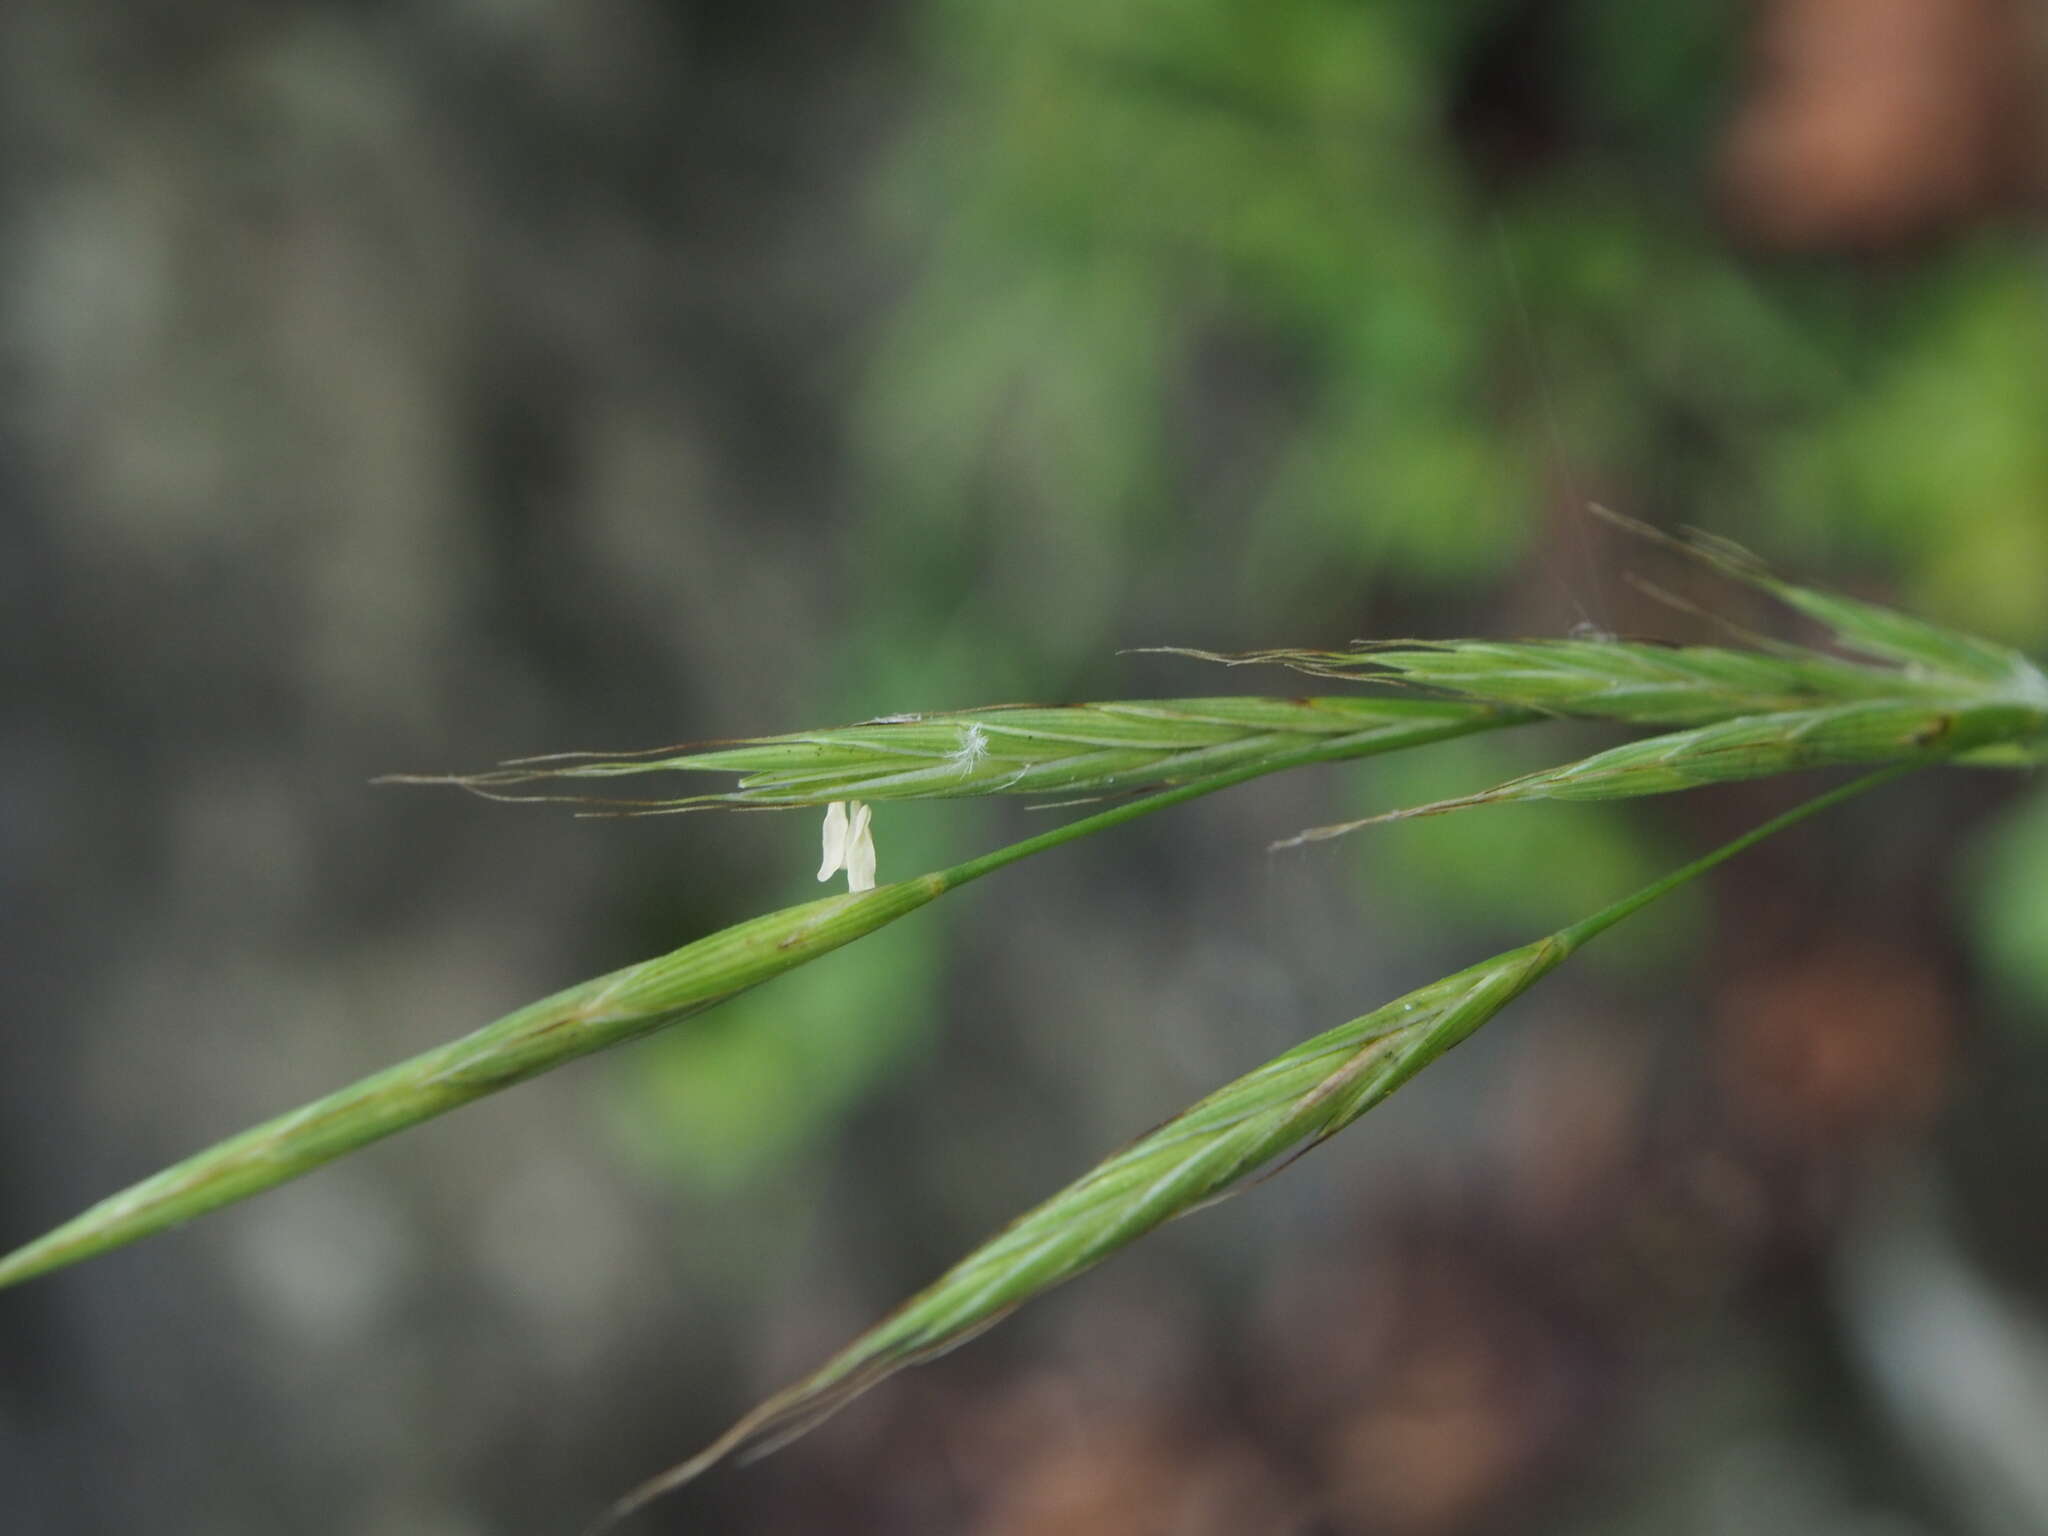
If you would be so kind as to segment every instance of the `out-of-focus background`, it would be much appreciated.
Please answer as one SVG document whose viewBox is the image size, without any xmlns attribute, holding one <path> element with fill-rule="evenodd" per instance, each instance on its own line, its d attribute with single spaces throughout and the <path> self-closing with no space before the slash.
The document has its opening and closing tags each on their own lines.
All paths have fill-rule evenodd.
<svg viewBox="0 0 2048 1536">
<path fill-rule="evenodd" d="M 1121 649 L 1319 644 L 1390 635 L 1713 632 L 1626 583 L 1632 570 L 1754 625 L 1772 615 L 1583 516 L 1588 500 L 1745 540 L 1785 569 L 2041 651 L 2048 641 L 2048 11 L 2026 0 L 1403 0 L 447 1 L 373 5 L 9 0 L 0 30 L 0 1246 L 211 1140 L 570 982 L 813 892 L 814 815 L 594 822 L 367 781 L 554 749 L 634 747 L 962 705 L 1303 687 Z M 767 1461 L 718 1475 L 644 1517 L 646 1531 L 1450 1536 L 1467 1532 L 2000 1536 L 2048 1527 L 2048 800 L 2026 780 L 1956 774 L 1900 786 L 1765 849 L 1605 942 L 1386 1108 L 1270 1185 L 1174 1228 Z M 172 1235 L 0 1296 L 0 1503 L 10 1532 L 561 1533 L 827 1353 L 1025 1205 L 1225 1077 L 1435 974 L 1563 923 L 1797 796 L 1781 783 L 1621 807 L 1500 809 L 1272 857 L 1265 843 L 1311 823 L 1460 790 L 1610 738 L 1561 728 L 1252 786 L 1038 861 L 656 1041 L 533 1084 Z M 1059 815 L 996 803 L 880 809 L 884 878 L 1009 839 Z"/>
</svg>

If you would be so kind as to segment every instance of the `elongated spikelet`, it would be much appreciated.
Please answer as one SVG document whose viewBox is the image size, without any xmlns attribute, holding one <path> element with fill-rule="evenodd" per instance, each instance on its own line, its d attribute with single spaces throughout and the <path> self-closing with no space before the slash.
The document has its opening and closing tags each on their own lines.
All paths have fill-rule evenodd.
<svg viewBox="0 0 2048 1536">
<path fill-rule="evenodd" d="M 358 1148 L 566 1062 L 672 1024 L 875 930 L 924 905 L 948 887 L 942 876 L 928 875 L 854 895 L 828 897 L 758 917 L 661 956 L 583 983 L 215 1145 L 88 1209 L 70 1221 L 0 1259 L 0 1288 L 109 1250 L 285 1182 Z"/>
<path fill-rule="evenodd" d="M 1347 652 L 1267 651 L 1226 658 L 1197 653 L 1216 660 L 1275 662 L 1321 676 L 1423 687 L 1464 698 L 1565 716 L 1606 719 L 1638 725 L 1691 726 L 1753 714 L 1800 710 L 1862 700 L 1943 696 L 1953 688 L 1826 656 L 1776 654 L 1716 647 L 1673 647 L 1634 641 L 1552 640 L 1510 642 L 1459 640 L 1364 645 Z"/>
<path fill-rule="evenodd" d="M 494 798 L 560 800 L 612 812 L 684 811 L 715 806 L 778 807 L 1004 794 L 1076 798 L 1182 783 L 1318 746 L 1330 761 L 1515 723 L 1530 715 L 1476 703 L 1415 699 L 1228 697 L 1103 703 L 1060 708 L 1014 707 L 885 719 L 854 726 L 763 738 L 710 748 L 613 756 L 583 755 L 526 760 L 474 775 L 400 781 L 454 784 Z M 742 774 L 737 787 L 663 799 L 612 800 L 582 791 L 583 782 L 674 771 Z"/>
<path fill-rule="evenodd" d="M 1526 800 L 1626 798 L 1815 768 L 1952 760 L 1987 766 L 2026 766 L 2048 759 L 2048 676 L 2018 652 L 1872 604 L 1787 584 L 1734 545 L 1702 538 L 1687 542 L 1614 518 L 1777 598 L 1828 627 L 1841 648 L 1875 659 L 1877 666 L 1771 641 L 1750 652 L 1719 647 L 1666 647 L 1610 640 L 1509 642 L 1457 641 L 1360 646 L 1348 652 L 1270 651 L 1219 659 L 1276 661 L 1321 675 L 1398 682 L 1477 702 L 1642 725 L 1688 726 L 1470 794 L 1303 832 L 1276 847 L 1332 838 L 1378 822 Z"/>
<path fill-rule="evenodd" d="M 1628 743 L 1566 765 L 1522 776 L 1477 793 L 1302 832 L 1276 845 L 1283 847 L 1330 839 L 1373 824 L 1482 806 L 1537 800 L 1596 800 L 1629 798 L 1810 769 L 1890 763 L 1912 765 L 1949 760 L 1988 748 L 2032 742 L 2048 730 L 2048 709 L 2004 702 L 1966 703 L 1948 709 L 1913 703 L 1877 702 L 1742 718 Z"/>
<path fill-rule="evenodd" d="M 1062 1283 L 1158 1226 L 1209 1201 L 1281 1155 L 1304 1149 L 1336 1133 L 1480 1025 L 1563 959 L 1569 950 L 1554 937 L 1521 947 L 1418 990 L 1372 1013 L 1316 1037 L 1228 1085 L 1104 1162 L 983 1245 L 817 1371 L 763 1403 L 702 1453 L 637 1488 L 609 1512 L 598 1531 L 741 1450 L 769 1448 L 803 1432 L 890 1374 L 960 1343 L 1035 1295 Z"/>
<path fill-rule="evenodd" d="M 1196 651 L 1172 651 L 1231 664 L 1274 662 L 1319 676 L 1415 686 L 1463 699 L 1639 725 L 1698 726 L 1754 715 L 1811 712 L 1858 702 L 1929 703 L 1941 709 L 1994 701 L 2048 709 L 2048 676 L 2021 652 L 1875 604 L 1793 584 L 1773 575 L 1760 559 L 1730 542 L 1697 534 L 1683 540 L 1605 509 L 1593 509 L 1606 519 L 1766 593 L 1829 629 L 1836 646 L 1883 665 L 1848 659 L 1784 642 L 1756 640 L 1757 649 L 1665 645 L 1608 638 L 1503 642 L 1479 640 L 1362 642 L 1345 651 L 1279 649 L 1228 655 Z"/>
</svg>

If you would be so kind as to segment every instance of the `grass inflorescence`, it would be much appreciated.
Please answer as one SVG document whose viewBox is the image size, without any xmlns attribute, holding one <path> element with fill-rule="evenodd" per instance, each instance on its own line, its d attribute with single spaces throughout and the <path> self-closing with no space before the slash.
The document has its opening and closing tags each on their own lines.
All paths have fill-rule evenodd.
<svg viewBox="0 0 2048 1536">
<path fill-rule="evenodd" d="M 959 711 L 682 748 L 518 760 L 482 773 L 406 781 L 453 784 L 491 798 L 563 801 L 597 814 L 808 807 L 1012 794 L 1060 803 L 1113 798 L 1110 807 L 938 871 L 757 916 L 659 957 L 581 984 L 220 1143 L 129 1188 L 0 1259 L 0 1288 L 76 1262 L 286 1181 L 371 1142 L 578 1057 L 665 1028 L 899 920 L 944 894 L 1027 857 L 1266 774 L 1380 754 L 1552 718 L 1598 719 L 1651 735 L 1472 794 L 1296 835 L 1293 842 L 1329 837 L 1378 820 L 1538 799 L 1617 799 L 1816 768 L 1861 767 L 1867 776 L 1760 827 L 1598 914 L 1420 989 L 1305 1043 L 1225 1086 L 1107 1160 L 982 1246 L 809 1377 L 764 1403 L 707 1450 L 622 1500 L 616 1518 L 734 1452 L 790 1435 L 896 1369 L 948 1346 L 1154 1228 L 1342 1129 L 1476 1029 L 1590 938 L 1775 830 L 1901 772 L 1942 763 L 2024 767 L 2048 759 L 2048 678 L 2021 654 L 1877 606 L 1784 583 L 1734 546 L 1697 540 L 1688 551 L 1828 628 L 1832 652 L 1767 640 L 1747 647 L 1661 645 L 1616 639 L 1417 641 L 1208 658 L 1268 662 L 1389 691 L 1334 698 L 1215 697 Z M 620 798 L 611 784 L 637 775 L 728 775 L 725 787 Z"/>
</svg>

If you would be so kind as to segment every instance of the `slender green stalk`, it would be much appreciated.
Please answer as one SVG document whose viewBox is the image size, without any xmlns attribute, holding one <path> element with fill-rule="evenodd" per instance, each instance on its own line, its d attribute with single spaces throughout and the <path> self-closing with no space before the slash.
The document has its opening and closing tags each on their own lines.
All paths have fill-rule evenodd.
<svg viewBox="0 0 2048 1536">
<path fill-rule="evenodd" d="M 1878 771 L 1790 810 L 1577 923 L 1411 992 L 1379 1009 L 1315 1037 L 1227 1085 L 1109 1159 L 998 1234 L 815 1372 L 759 1405 L 704 1451 L 626 1494 L 592 1529 L 602 1530 L 742 1449 L 772 1446 L 800 1433 L 895 1371 L 951 1347 L 1033 1297 L 1073 1277 L 1166 1221 L 1215 1200 L 1277 1158 L 1297 1156 L 1343 1129 L 1473 1032 L 1584 944 L 1673 890 L 1785 828 L 1908 771 L 1901 765 Z"/>
<path fill-rule="evenodd" d="M 667 1027 L 893 922 L 942 895 L 1022 858 L 1268 773 L 1439 741 L 1512 721 L 1512 713 L 1461 708 L 1380 719 L 1362 731 L 1319 738 L 1137 801 L 1127 802 L 933 874 L 786 908 L 715 933 L 664 956 L 582 983 L 223 1142 L 109 1198 L 0 1260 L 0 1288 L 96 1255 L 293 1179 L 343 1154 L 580 1057 Z"/>
</svg>

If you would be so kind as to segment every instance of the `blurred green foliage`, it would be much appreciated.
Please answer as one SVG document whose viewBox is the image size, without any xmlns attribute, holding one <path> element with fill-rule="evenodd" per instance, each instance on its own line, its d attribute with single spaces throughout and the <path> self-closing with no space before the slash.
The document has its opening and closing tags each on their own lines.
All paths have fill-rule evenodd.
<svg viewBox="0 0 2048 1536">
<path fill-rule="evenodd" d="M 1683 859 L 1678 850 L 1645 833 L 1646 822 L 1633 806 L 1555 803 L 1484 808 L 1475 812 L 1397 822 L 1368 830 L 1366 847 L 1355 850 L 1365 902 L 1375 921 L 1414 927 L 1414 941 L 1436 945 L 1443 937 L 1445 913 L 1456 913 L 1458 931 L 1517 936 L 1535 931 L 1560 913 L 1597 911 L 1619 892 L 1640 888 Z M 1535 741 L 1474 738 L 1449 742 L 1374 764 L 1356 799 L 1359 814 L 1429 802 L 1433 798 L 1489 787 L 1528 771 L 1551 766 L 1574 750 L 1548 729 Z M 1700 891 L 1683 886 L 1633 928 L 1629 944 L 1604 952 L 1595 945 L 1578 962 L 1587 967 L 1643 975 L 1667 968 L 1704 929 Z"/>
<path fill-rule="evenodd" d="M 2048 637 L 2048 605 L 2043 605 L 2041 572 L 2048 567 L 2048 444 L 2042 406 L 2043 346 L 2048 334 L 2048 291 L 2039 279 L 2038 252 L 2013 239 L 1962 252 L 1899 290 L 1853 358 L 1851 377 L 1812 432 L 1774 444 L 1774 475 L 1787 518 L 1811 525 L 1825 507 L 1861 548 L 1878 553 L 1901 575 L 1909 600 L 1932 616 L 1965 620 L 1986 633 L 2037 650 Z"/>
<path fill-rule="evenodd" d="M 612 1074 L 608 1130 L 630 1159 L 660 1178 L 716 1191 L 738 1187 L 814 1147 L 875 1082 L 930 1037 L 936 1011 L 933 980 L 942 974 L 945 931 L 939 923 L 904 923 L 785 978 L 789 985 L 729 1001 L 699 1028 L 673 1032 L 640 1054 L 629 1070 Z"/>
<path fill-rule="evenodd" d="M 668 1031 L 645 1043 L 626 1066 L 609 1074 L 606 1131 L 629 1160 L 660 1180 L 714 1192 L 747 1186 L 830 1144 L 834 1129 L 874 1086 L 929 1041 L 936 1026 L 951 922 L 944 912 L 927 912 L 925 921 L 901 923 L 784 977 L 780 986 L 730 999 L 687 1030 Z M 921 816 L 933 806 L 879 807 L 875 835 L 883 881 L 943 866 L 961 854 L 945 813 Z M 820 816 L 810 810 L 775 816 L 781 835 L 763 839 L 805 884 L 816 861 Z"/>
<path fill-rule="evenodd" d="M 2036 791 L 1984 828 L 1964 865 L 1964 888 L 1971 933 L 1989 970 L 2036 1025 L 2048 1018 L 2048 794 Z"/>
</svg>

